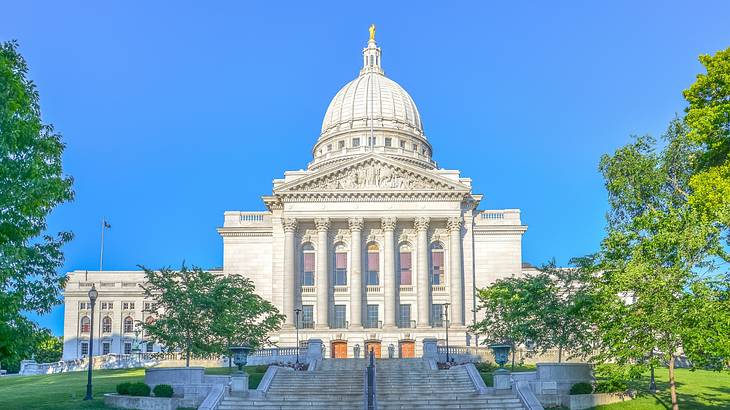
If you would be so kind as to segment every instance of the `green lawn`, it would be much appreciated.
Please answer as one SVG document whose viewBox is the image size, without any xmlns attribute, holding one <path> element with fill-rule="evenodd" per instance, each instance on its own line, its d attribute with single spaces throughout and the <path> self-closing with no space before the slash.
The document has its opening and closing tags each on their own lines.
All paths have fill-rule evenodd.
<svg viewBox="0 0 730 410">
<path fill-rule="evenodd" d="M 479 372 L 480 375 L 484 381 L 487 387 L 493 387 L 493 372 Z M 513 372 L 528 372 L 537 370 L 535 365 L 515 365 Z M 511 366 L 506 366 L 507 369 L 512 371 Z"/>
<path fill-rule="evenodd" d="M 256 366 L 245 366 L 244 368 L 249 376 L 249 389 L 256 389 L 260 383 L 265 373 L 264 367 Z M 221 368 L 206 368 L 204 373 L 211 375 L 228 375 L 236 372 L 238 368 L 219 367 Z"/>
</svg>

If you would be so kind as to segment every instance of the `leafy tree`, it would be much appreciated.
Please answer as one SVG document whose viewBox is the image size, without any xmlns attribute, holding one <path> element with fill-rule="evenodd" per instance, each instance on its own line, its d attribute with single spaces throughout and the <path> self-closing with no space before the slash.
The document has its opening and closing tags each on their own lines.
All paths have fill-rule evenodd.
<svg viewBox="0 0 730 410">
<path fill-rule="evenodd" d="M 710 362 L 729 357 L 727 324 L 730 307 L 714 283 L 727 283 L 727 279 L 715 276 L 715 260 L 726 257 L 721 241 L 721 229 L 689 203 L 693 192 L 690 182 L 700 156 L 697 146 L 688 138 L 686 125 L 679 119 L 674 119 L 664 136 L 664 147 L 659 149 L 655 140 L 648 136 L 640 137 L 610 155 L 603 155 L 600 165 L 609 197 L 607 236 L 602 242 L 597 262 L 602 274 L 595 276 L 595 293 L 600 302 L 596 306 L 595 326 L 600 339 L 598 360 L 624 364 L 645 362 L 648 356 L 651 364 L 667 363 L 669 367 L 670 386 L 673 409 L 678 409 L 674 372 L 676 357 L 683 352 L 695 363 Z"/>
<path fill-rule="evenodd" d="M 33 354 L 37 363 L 46 363 L 55 362 L 61 360 L 63 349 L 63 336 L 53 336 L 48 329 L 41 329 L 36 336 L 35 348 Z"/>
<path fill-rule="evenodd" d="M 18 52 L 16 42 L 0 43 L 0 194 L 0 298 L 0 362 L 18 356 L 22 344 L 18 342 L 33 332 L 33 326 L 21 316 L 21 311 L 48 312 L 52 306 L 60 302 L 60 292 L 67 278 L 55 272 L 63 263 L 62 245 L 71 239 L 72 235 L 65 231 L 56 236 L 42 235 L 46 228 L 46 217 L 56 206 L 73 198 L 72 179 L 63 174 L 61 160 L 64 147 L 60 136 L 51 125 L 42 123 L 38 91 L 33 82 L 27 78 L 28 70 L 26 62 Z"/>
</svg>

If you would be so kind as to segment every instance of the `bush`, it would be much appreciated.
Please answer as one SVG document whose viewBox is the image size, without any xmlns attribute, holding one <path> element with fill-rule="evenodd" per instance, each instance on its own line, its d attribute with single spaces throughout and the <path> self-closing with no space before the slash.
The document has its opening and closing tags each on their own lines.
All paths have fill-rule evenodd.
<svg viewBox="0 0 730 410">
<path fill-rule="evenodd" d="M 117 393 L 121 395 L 129 395 L 129 391 L 131 384 L 130 382 L 123 382 L 125 383 L 121 383 L 117 384 L 116 389 Z"/>
<path fill-rule="evenodd" d="M 154 396 L 159 397 L 172 397 L 174 392 L 172 386 L 171 386 L 167 384 L 159 384 L 155 386 L 153 390 Z"/>
<path fill-rule="evenodd" d="M 476 369 L 480 372 L 484 372 L 488 373 L 489 372 L 493 372 L 497 367 L 497 366 L 490 362 L 478 362 L 480 363 L 475 363 L 475 365 Z"/>
<path fill-rule="evenodd" d="M 598 382 L 595 389 L 596 393 L 606 393 L 625 392 L 628 388 L 628 383 L 622 380 L 610 379 L 612 380 L 603 380 Z"/>
<path fill-rule="evenodd" d="M 597 381 L 595 391 L 597 393 L 605 393 L 622 392 L 628 390 L 628 383 L 633 380 L 637 380 L 641 375 L 641 367 L 629 365 L 606 364 L 597 366 L 595 372 Z"/>
<path fill-rule="evenodd" d="M 572 385 L 569 393 L 570 395 L 591 394 L 593 391 L 593 386 L 589 383 L 585 382 L 581 382 Z"/>
<path fill-rule="evenodd" d="M 129 388 L 129 395 L 134 396 L 145 396 L 145 397 L 150 395 L 150 388 L 147 384 L 140 382 L 136 383 L 132 383 Z"/>
<path fill-rule="evenodd" d="M 257 373 L 265 373 L 267 370 L 269 366 L 270 365 L 257 365 L 256 367 L 255 365 L 254 372 Z"/>
</svg>

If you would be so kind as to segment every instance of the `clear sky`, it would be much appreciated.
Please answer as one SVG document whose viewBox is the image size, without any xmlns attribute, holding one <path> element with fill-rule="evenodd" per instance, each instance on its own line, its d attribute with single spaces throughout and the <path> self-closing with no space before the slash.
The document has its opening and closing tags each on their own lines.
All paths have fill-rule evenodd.
<svg viewBox="0 0 730 410">
<path fill-rule="evenodd" d="M 603 233 L 606 198 L 597 166 L 600 156 L 628 142 L 632 134 L 660 134 L 670 119 L 685 108 L 681 93 L 701 70 L 696 56 L 730 46 L 730 1 L 498 2 L 400 2 L 393 1 L 261 2 L 24 1 L 6 2 L 0 10 L 0 41 L 18 39 L 40 93 L 44 121 L 54 124 L 65 140 L 64 170 L 75 178 L 76 200 L 57 209 L 49 220 L 49 231 L 71 230 L 76 238 L 65 247 L 66 270 L 99 268 L 100 221 L 104 215 L 113 226 L 106 236 L 105 269 L 135 269 L 139 263 L 154 268 L 186 262 L 206 267 L 222 266 L 222 242 L 214 229 L 222 224 L 224 210 L 264 210 L 260 196 L 271 193 L 272 179 L 282 177 L 285 170 L 305 168 L 329 101 L 344 84 L 357 76 L 370 24 L 375 22 L 386 74 L 407 89 L 417 103 L 438 164 L 473 179 L 474 192 L 484 194 L 481 208 L 520 208 L 528 230 L 524 238 L 524 260 L 538 265 L 555 256 L 559 264 L 596 250 Z M 62 333 L 63 309 L 59 307 L 38 321 L 58 334 Z"/>
</svg>

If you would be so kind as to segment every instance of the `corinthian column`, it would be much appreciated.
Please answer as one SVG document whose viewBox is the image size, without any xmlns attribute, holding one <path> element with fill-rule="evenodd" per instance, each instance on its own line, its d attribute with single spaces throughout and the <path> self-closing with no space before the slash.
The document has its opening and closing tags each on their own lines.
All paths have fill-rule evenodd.
<svg viewBox="0 0 730 410">
<path fill-rule="evenodd" d="M 295 262 L 296 258 L 295 245 L 295 234 L 297 227 L 297 220 L 293 218 L 283 218 L 282 223 L 284 231 L 284 270 L 283 285 L 284 289 L 283 300 L 283 312 L 286 317 L 285 325 L 292 328 L 295 324 L 294 309 L 296 297 L 296 275 Z"/>
<path fill-rule="evenodd" d="M 350 218 L 348 221 L 351 234 L 351 269 L 350 292 L 351 296 L 350 305 L 350 325 L 355 328 L 362 327 L 362 257 L 361 252 L 362 248 L 361 233 L 364 223 L 363 218 Z"/>
<path fill-rule="evenodd" d="M 394 241 L 394 232 L 397 221 L 395 217 L 386 217 L 381 219 L 381 226 L 384 233 L 384 274 L 383 278 L 384 292 L 384 327 L 394 327 L 396 323 L 396 319 L 397 309 L 396 310 L 397 299 L 395 270 Z"/>
<path fill-rule="evenodd" d="M 328 317 L 329 309 L 329 295 L 328 244 L 328 231 L 331 221 L 327 218 L 316 218 L 315 223 L 318 234 L 317 261 L 317 317 L 316 328 L 329 328 L 329 323 Z"/>
<path fill-rule="evenodd" d="M 462 252 L 461 230 L 462 226 L 462 217 L 455 217 L 447 219 L 447 225 L 449 230 L 450 236 L 450 289 L 452 305 L 451 313 L 452 317 L 451 320 L 454 325 L 464 325 L 463 308 L 464 310 L 463 287 Z"/>
<path fill-rule="evenodd" d="M 426 217 L 416 217 L 414 225 L 417 232 L 417 250 L 418 254 L 417 263 L 417 284 L 418 288 L 417 299 L 418 310 L 417 319 L 417 323 L 418 327 L 429 327 L 430 299 L 430 283 L 428 273 L 428 239 L 427 234 L 430 218 Z"/>
</svg>

